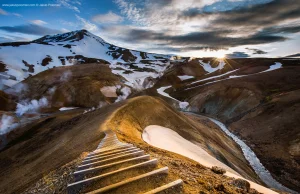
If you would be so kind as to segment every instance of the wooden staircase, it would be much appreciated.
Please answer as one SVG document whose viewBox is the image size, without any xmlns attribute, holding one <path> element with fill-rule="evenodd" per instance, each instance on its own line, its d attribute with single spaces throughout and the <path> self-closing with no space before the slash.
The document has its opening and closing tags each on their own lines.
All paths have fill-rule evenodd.
<svg viewBox="0 0 300 194">
<path fill-rule="evenodd" d="M 82 193 L 94 194 L 98 193 L 121 194 L 138 194 L 142 193 L 149 194 L 163 193 L 174 194 L 178 194 L 182 193 L 182 180 L 180 179 L 173 181 L 168 175 L 168 167 L 159 166 L 157 159 L 151 157 L 142 150 L 130 144 L 120 142 L 114 132 L 110 131 L 106 131 L 106 136 L 101 142 L 96 150 L 88 154 L 88 155 L 74 173 L 74 178 L 75 182 L 68 184 L 67 188 L 69 194 Z"/>
</svg>

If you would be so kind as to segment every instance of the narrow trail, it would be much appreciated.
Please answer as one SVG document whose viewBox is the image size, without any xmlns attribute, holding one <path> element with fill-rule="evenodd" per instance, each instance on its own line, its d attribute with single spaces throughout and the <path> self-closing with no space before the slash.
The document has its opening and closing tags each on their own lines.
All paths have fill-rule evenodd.
<svg viewBox="0 0 300 194">
<path fill-rule="evenodd" d="M 77 168 L 77 171 L 73 172 L 75 182 L 68 184 L 68 194 L 83 193 L 93 194 L 100 193 L 105 193 L 114 194 L 119 193 L 134 194 L 138 194 L 142 193 L 147 194 L 163 193 L 174 194 L 179 194 L 183 192 L 181 179 L 173 180 L 168 176 L 168 167 L 158 165 L 158 159 L 152 158 L 142 150 L 130 144 L 120 142 L 113 131 L 110 130 L 105 132 L 106 134 L 105 138 L 101 141 L 97 149 L 89 153 L 88 155 Z"/>
</svg>

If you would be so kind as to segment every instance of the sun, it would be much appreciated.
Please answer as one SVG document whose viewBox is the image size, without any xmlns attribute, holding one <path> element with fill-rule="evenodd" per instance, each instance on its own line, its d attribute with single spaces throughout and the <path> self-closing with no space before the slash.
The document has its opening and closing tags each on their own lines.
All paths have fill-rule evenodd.
<svg viewBox="0 0 300 194">
<path fill-rule="evenodd" d="M 215 55 L 216 58 L 220 59 L 224 59 L 225 57 L 225 53 L 223 52 L 216 52 Z"/>
</svg>

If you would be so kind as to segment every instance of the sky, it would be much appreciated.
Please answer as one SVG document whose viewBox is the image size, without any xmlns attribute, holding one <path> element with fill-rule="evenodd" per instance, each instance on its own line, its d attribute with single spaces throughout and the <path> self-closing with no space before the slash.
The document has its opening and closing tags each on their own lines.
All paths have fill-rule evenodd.
<svg viewBox="0 0 300 194">
<path fill-rule="evenodd" d="M 125 48 L 165 54 L 176 54 L 181 56 L 200 57 L 281 57 L 292 55 L 300 56 L 300 0 L 0 0 L 0 42 L 27 41 L 33 40 L 45 35 L 61 33 L 77 30 L 85 29 L 111 43 Z"/>
</svg>

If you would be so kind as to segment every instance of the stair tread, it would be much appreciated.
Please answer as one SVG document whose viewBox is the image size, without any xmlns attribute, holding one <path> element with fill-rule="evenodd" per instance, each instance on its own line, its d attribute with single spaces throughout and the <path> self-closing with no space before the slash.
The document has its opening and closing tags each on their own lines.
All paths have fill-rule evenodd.
<svg viewBox="0 0 300 194">
<path fill-rule="evenodd" d="M 131 169 L 138 168 L 143 166 L 152 165 L 156 165 L 157 163 L 157 159 L 153 159 L 145 162 L 143 162 L 120 169 L 110 172 L 96 176 L 79 181 L 69 184 L 68 187 L 71 187 L 75 185 L 82 185 L 82 184 L 98 180 L 102 178 L 110 176 L 120 172 L 126 171 Z"/>
<path fill-rule="evenodd" d="M 96 158 L 96 156 L 93 158 L 84 159 L 82 163 L 85 163 L 89 161 L 93 161 L 98 159 L 100 158 L 105 159 L 107 158 L 116 156 L 121 155 L 126 153 L 130 153 L 135 152 L 141 150 L 138 148 L 134 149 L 131 150 L 125 151 L 118 153 L 110 154 L 112 155 L 98 156 Z"/>
<path fill-rule="evenodd" d="M 108 149 L 102 150 L 101 148 L 97 149 L 89 154 L 90 155 L 101 153 L 105 153 L 111 151 L 125 148 L 132 147 L 134 146 L 131 144 L 127 144 L 129 145 L 124 145 L 117 147 L 116 147 L 112 149 Z"/>
<path fill-rule="evenodd" d="M 86 158 L 95 156 L 100 155 L 105 155 L 115 153 L 121 152 L 125 150 L 135 149 L 137 147 L 132 146 L 130 147 L 122 147 L 118 149 L 110 150 L 106 152 L 102 153 L 96 153 L 90 154 L 87 156 L 88 157 Z"/>
<path fill-rule="evenodd" d="M 111 185 L 95 190 L 87 193 L 88 194 L 92 194 L 103 193 L 114 189 L 127 184 L 135 181 L 138 180 L 154 175 L 162 173 L 168 173 L 168 167 L 164 167 L 159 169 L 151 171 L 152 172 L 145 173 L 141 175 L 134 177 L 128 179 Z"/>
<path fill-rule="evenodd" d="M 137 157 L 124 160 L 123 160 L 116 162 L 108 164 L 98 166 L 82 170 L 76 171 L 75 170 L 74 174 L 78 174 L 82 173 L 87 172 L 98 169 L 102 169 L 110 167 L 116 165 L 132 161 L 142 159 L 150 159 L 150 155 L 142 155 L 144 156 L 139 156 Z"/>
<path fill-rule="evenodd" d="M 99 163 L 108 162 L 108 161 L 117 159 L 128 156 L 132 156 L 140 154 L 144 154 L 144 151 L 143 150 L 135 152 L 122 155 L 111 158 L 106 159 L 102 160 L 101 160 L 94 162 L 89 163 L 78 166 L 78 168 L 81 168 L 97 164 Z"/>
<path fill-rule="evenodd" d="M 79 166 L 77 166 L 77 171 L 73 172 L 74 178 L 74 182 L 67 185 L 67 190 L 69 194 L 82 193 L 94 194 L 97 193 L 116 194 L 120 193 L 133 194 L 139 193 L 148 194 L 168 193 L 177 194 L 182 193 L 182 187 L 183 181 L 180 179 L 174 181 L 168 174 L 169 168 L 160 166 L 157 159 L 151 159 L 149 154 L 146 154 L 145 151 L 131 144 L 119 141 L 116 134 L 110 130 L 105 131 L 105 136 L 101 141 L 96 150 L 92 151 L 85 157 Z"/>
<path fill-rule="evenodd" d="M 180 179 L 177 180 L 172 182 L 171 182 L 160 187 L 154 189 L 150 191 L 143 193 L 146 194 L 153 194 L 166 190 L 171 188 L 182 184 L 184 182 Z"/>
</svg>

